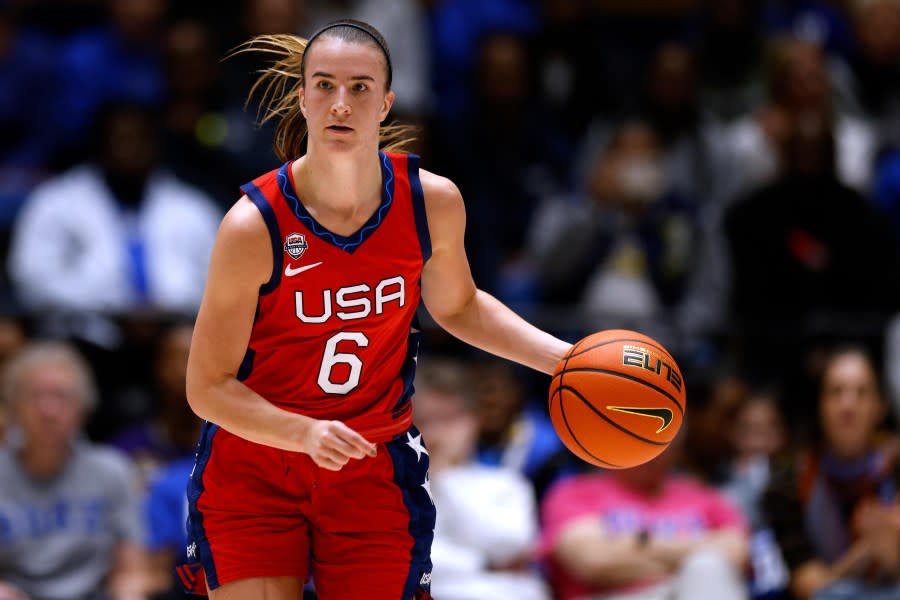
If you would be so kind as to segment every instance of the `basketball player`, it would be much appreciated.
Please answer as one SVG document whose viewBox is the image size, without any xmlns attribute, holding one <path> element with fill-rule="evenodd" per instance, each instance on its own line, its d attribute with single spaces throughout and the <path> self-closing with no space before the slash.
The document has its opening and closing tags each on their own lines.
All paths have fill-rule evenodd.
<svg viewBox="0 0 900 600">
<path fill-rule="evenodd" d="M 413 319 L 420 297 L 440 326 L 470 344 L 549 374 L 570 345 L 529 325 L 473 283 L 463 244 L 465 214 L 460 192 L 451 181 L 418 168 L 417 156 L 380 151 L 380 126 L 393 105 L 390 53 L 380 33 L 359 21 L 336 21 L 318 31 L 307 42 L 288 35 L 266 36 L 253 43 L 280 58 L 256 85 L 269 92 L 269 116 L 280 117 L 274 145 L 285 165 L 243 186 L 244 195 L 225 216 L 214 247 L 206 290 L 196 323 L 187 376 L 188 399 L 196 413 L 206 420 L 189 489 L 189 557 L 199 562 L 178 570 L 184 582 L 217 600 L 237 598 L 298 599 L 310 569 L 321 600 L 428 598 L 431 574 L 430 551 L 435 515 L 429 487 L 427 450 L 413 424 L 410 403 L 417 344 Z"/>
</svg>

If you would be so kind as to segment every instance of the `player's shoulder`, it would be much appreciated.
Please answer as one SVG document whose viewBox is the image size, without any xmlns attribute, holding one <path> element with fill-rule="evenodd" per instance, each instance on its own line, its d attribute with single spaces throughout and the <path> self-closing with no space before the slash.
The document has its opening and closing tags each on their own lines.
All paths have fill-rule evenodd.
<svg viewBox="0 0 900 600">
<path fill-rule="evenodd" d="M 457 211 L 464 211 L 464 206 L 462 196 L 458 187 L 451 179 L 434 173 L 425 169 L 419 169 L 419 176 L 424 196 L 426 208 L 429 215 L 443 215 Z"/>
<path fill-rule="evenodd" d="M 219 230 L 219 237 L 225 237 L 234 242 L 246 242 L 251 243 L 257 240 L 268 236 L 267 227 L 261 212 L 248 196 L 244 195 L 232 205 L 223 218 Z"/>
<path fill-rule="evenodd" d="M 451 179 L 422 168 L 419 168 L 419 178 L 427 200 L 430 197 L 440 199 L 453 199 L 461 196 L 459 189 Z"/>
</svg>

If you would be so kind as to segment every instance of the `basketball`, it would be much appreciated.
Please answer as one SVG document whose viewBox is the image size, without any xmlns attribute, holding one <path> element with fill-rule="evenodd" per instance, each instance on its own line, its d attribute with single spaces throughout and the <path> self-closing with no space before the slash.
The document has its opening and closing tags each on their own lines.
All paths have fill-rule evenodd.
<svg viewBox="0 0 900 600">
<path fill-rule="evenodd" d="M 569 450 L 582 459 L 597 466 L 610 469 L 630 468 L 649 461 L 664 451 L 677 434 L 683 421 L 686 404 L 684 381 L 679 368 L 669 352 L 661 344 L 647 336 L 630 330 L 608 330 L 591 334 L 576 343 L 558 364 L 551 381 L 549 396 L 549 412 L 557 433 Z"/>
</svg>

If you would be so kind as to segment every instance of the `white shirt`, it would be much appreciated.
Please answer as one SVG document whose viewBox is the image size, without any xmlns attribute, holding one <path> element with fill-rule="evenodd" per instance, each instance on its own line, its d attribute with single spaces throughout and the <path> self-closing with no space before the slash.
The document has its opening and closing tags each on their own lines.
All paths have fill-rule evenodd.
<svg viewBox="0 0 900 600">
<path fill-rule="evenodd" d="M 145 308 L 191 313 L 197 310 L 202 295 L 212 246 L 221 215 L 216 205 L 203 193 L 164 172 L 155 172 L 148 178 L 144 202 L 130 218 L 111 194 L 97 168 L 83 164 L 47 181 L 33 191 L 20 212 L 13 233 L 9 261 L 9 272 L 23 303 L 30 308 L 81 311 L 116 312 Z M 139 305 L 128 249 L 129 218 L 143 242 L 149 306 Z"/>
<path fill-rule="evenodd" d="M 485 598 L 515 598 L 519 600 L 549 600 L 550 592 L 540 576 L 533 572 L 491 571 L 487 565 L 509 563 L 528 552 L 537 537 L 537 510 L 532 487 L 524 477 L 511 469 L 471 464 L 434 473 L 430 483 L 437 511 L 437 516 L 432 553 L 433 570 L 431 594 L 442 600 L 481 600 Z"/>
</svg>

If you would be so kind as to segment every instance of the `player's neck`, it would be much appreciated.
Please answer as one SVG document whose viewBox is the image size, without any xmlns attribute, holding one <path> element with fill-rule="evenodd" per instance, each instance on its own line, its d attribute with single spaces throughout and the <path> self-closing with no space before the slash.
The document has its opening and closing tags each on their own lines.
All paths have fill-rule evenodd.
<svg viewBox="0 0 900 600">
<path fill-rule="evenodd" d="M 382 177 L 380 164 L 376 152 L 362 151 L 342 153 L 312 152 L 300 159 L 294 167 L 294 178 L 298 193 L 307 209 L 313 212 L 336 215 L 352 218 L 360 211 L 369 211 L 371 202 L 380 200 L 381 181 Z"/>
</svg>

